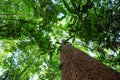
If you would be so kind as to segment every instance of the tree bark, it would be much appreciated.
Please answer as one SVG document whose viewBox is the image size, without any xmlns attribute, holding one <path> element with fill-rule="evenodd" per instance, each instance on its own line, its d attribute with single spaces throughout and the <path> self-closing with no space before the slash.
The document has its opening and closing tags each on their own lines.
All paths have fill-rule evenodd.
<svg viewBox="0 0 120 80">
<path fill-rule="evenodd" d="M 62 45 L 62 50 L 60 56 L 60 61 L 62 66 L 61 68 L 62 76 L 62 80 L 120 80 L 120 73 L 119 73 L 116 71 L 110 68 L 98 61 L 93 58 L 82 51 L 79 50 L 75 48 L 71 45 L 67 44 L 63 44 L 65 45 Z"/>
</svg>

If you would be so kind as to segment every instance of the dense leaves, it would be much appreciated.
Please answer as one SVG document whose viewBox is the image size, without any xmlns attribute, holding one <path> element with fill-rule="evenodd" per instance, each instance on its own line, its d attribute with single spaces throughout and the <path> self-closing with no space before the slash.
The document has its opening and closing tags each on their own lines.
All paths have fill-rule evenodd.
<svg viewBox="0 0 120 80">
<path fill-rule="evenodd" d="M 68 26 L 69 30 L 70 28 L 69 32 L 81 38 L 85 39 L 85 41 L 95 41 L 99 42 L 99 45 L 105 46 L 107 48 L 114 49 L 112 48 L 117 48 L 117 46 L 116 46 L 119 42 L 119 30 L 120 32 L 119 23 L 120 23 L 119 16 L 120 16 L 119 13 L 120 9 L 119 11 L 119 1 L 111 1 L 113 2 L 107 1 L 96 1 L 88 0 L 85 2 L 80 0 L 75 3 L 75 1 L 72 2 L 72 0 L 71 1 L 72 4 L 71 5 L 74 6 L 75 9 L 73 9 L 73 7 L 68 6 L 69 4 L 68 5 L 67 1 L 63 0 L 63 4 L 64 3 L 66 8 L 71 14 L 70 13 L 71 19 L 71 20 Z M 77 7 L 77 8 L 79 12 L 76 12 L 76 5 Z M 77 4 L 77 3 L 81 3 L 82 4 Z"/>
<path fill-rule="evenodd" d="M 51 41 L 50 39 L 49 32 L 51 32 L 51 26 L 52 26 L 56 23 L 57 19 L 58 12 L 56 10 L 54 4 L 50 1 L 46 1 L 42 0 L 38 1 L 29 0 L 21 1 L 17 0 L 13 1 L 14 0 L 4 1 L 4 0 L 0 2 L 2 4 L 0 7 L 1 7 L 0 20 L 0 32 L 1 44 L 4 52 L 1 52 L 0 56 L 4 55 L 6 55 L 1 58 L 2 62 L 1 66 L 3 70 L 3 72 L 1 78 L 2 79 L 6 80 L 7 79 L 12 80 L 16 80 L 21 79 L 21 80 L 25 79 L 29 79 L 33 76 L 31 75 L 37 74 L 37 77 L 41 79 L 42 80 L 47 79 L 52 80 L 56 79 L 58 80 L 60 79 L 59 74 L 59 61 L 57 60 L 50 61 L 52 58 L 53 53 L 54 51 L 54 56 L 53 58 L 57 58 L 54 46 Z M 53 79 L 53 76 L 57 76 L 55 77 Z M 51 67 L 49 66 L 54 65 Z"/>
</svg>

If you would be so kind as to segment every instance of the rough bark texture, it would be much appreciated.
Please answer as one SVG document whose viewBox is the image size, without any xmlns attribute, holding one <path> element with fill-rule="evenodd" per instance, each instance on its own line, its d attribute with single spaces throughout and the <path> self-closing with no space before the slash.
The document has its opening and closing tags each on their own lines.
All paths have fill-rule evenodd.
<svg viewBox="0 0 120 80">
<path fill-rule="evenodd" d="M 64 44 L 66 45 L 62 45 L 62 51 L 60 55 L 61 67 L 62 65 L 61 69 L 62 73 L 62 80 L 120 80 L 120 73 L 119 73 L 108 67 L 98 61 L 96 61 L 96 60 L 85 53 L 75 48 L 68 44 Z"/>
</svg>

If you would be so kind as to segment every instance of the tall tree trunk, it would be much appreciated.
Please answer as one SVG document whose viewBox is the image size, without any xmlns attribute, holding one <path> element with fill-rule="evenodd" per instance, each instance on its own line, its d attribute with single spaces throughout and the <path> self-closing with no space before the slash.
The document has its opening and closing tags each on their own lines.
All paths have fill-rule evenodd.
<svg viewBox="0 0 120 80">
<path fill-rule="evenodd" d="M 60 56 L 60 60 L 62 67 L 61 66 L 62 76 L 62 80 L 120 80 L 120 73 L 117 72 L 103 64 L 91 57 L 85 53 L 79 50 L 68 44 L 63 44 L 62 46 L 62 50 Z"/>
</svg>

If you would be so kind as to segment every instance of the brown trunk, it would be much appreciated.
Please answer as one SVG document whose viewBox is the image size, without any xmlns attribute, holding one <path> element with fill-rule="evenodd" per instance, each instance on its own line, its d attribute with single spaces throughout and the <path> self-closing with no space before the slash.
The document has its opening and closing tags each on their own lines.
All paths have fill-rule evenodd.
<svg viewBox="0 0 120 80">
<path fill-rule="evenodd" d="M 120 74 L 112 69 L 106 66 L 98 61 L 96 61 L 96 60 L 85 53 L 75 48 L 68 44 L 64 44 L 66 45 L 62 45 L 62 51 L 60 55 L 61 67 L 62 65 L 61 69 L 62 73 L 62 80 L 120 80 Z"/>
</svg>

